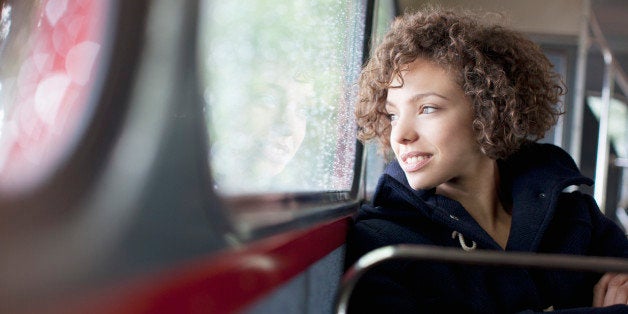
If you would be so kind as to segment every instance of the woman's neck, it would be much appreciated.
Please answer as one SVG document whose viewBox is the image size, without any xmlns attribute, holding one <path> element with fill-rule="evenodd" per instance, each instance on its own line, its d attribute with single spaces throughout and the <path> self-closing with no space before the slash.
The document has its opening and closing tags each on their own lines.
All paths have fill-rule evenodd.
<svg viewBox="0 0 628 314">
<path fill-rule="evenodd" d="M 511 216 L 507 207 L 502 202 L 500 195 L 500 176 L 497 161 L 487 158 L 477 164 L 475 168 L 468 174 L 442 184 L 437 187 L 436 193 L 446 196 L 459 202 L 484 230 L 504 249 L 508 239 L 511 223 Z"/>
</svg>

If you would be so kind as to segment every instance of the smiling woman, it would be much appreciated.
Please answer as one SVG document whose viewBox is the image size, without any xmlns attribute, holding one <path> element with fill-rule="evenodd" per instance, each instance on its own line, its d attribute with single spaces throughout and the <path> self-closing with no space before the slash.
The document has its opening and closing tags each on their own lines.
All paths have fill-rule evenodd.
<svg viewBox="0 0 628 314">
<path fill-rule="evenodd" d="M 535 143 L 556 121 L 561 109 L 556 103 L 564 90 L 562 82 L 538 46 L 522 34 L 472 13 L 433 7 L 407 13 L 397 18 L 386 36 L 364 68 L 360 77 L 360 102 L 356 107 L 361 139 L 377 138 L 384 147 L 393 151 L 395 157 L 380 178 L 373 202 L 361 207 L 347 241 L 347 264 L 360 263 L 359 257 L 372 250 L 389 245 L 404 244 L 457 248 L 466 251 L 483 250 L 627 257 L 628 241 L 620 228 L 604 216 L 590 196 L 565 190 L 571 185 L 592 184 L 591 180 L 582 175 L 569 155 L 556 145 Z M 628 274 L 605 275 L 546 271 L 534 272 L 518 269 L 492 269 L 475 265 L 460 266 L 428 261 L 394 261 L 366 274 L 357 286 L 349 307 L 350 312 L 441 313 L 510 313 L 618 305 L 610 309 L 625 312 L 626 293 L 614 293 L 617 286 L 628 287 Z"/>
</svg>

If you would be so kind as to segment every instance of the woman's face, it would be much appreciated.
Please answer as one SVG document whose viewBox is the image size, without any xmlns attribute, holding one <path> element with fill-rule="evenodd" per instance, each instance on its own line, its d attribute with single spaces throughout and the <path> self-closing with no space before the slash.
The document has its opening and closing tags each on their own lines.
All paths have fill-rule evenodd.
<svg viewBox="0 0 628 314">
<path fill-rule="evenodd" d="M 469 99 L 447 71 L 441 67 L 422 59 L 418 59 L 408 65 L 401 74 L 403 78 L 403 86 L 398 87 L 402 81 L 395 77 L 388 91 L 386 109 L 391 119 L 391 131 L 390 140 L 392 149 L 408 180 L 411 187 L 415 189 L 428 189 L 455 182 L 465 178 L 472 178 L 478 171 L 482 171 L 482 166 L 488 157 L 482 153 L 475 139 L 472 125 L 473 119 L 473 110 Z"/>
</svg>

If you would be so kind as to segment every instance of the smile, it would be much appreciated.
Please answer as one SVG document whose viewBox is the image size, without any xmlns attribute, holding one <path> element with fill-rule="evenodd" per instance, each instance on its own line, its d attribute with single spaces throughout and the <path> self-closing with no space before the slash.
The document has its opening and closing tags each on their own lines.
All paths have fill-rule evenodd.
<svg viewBox="0 0 628 314">
<path fill-rule="evenodd" d="M 419 170 L 431 161 L 432 157 L 432 154 L 423 153 L 415 152 L 412 152 L 401 155 L 401 165 L 405 173 L 406 172 L 414 172 Z"/>
</svg>

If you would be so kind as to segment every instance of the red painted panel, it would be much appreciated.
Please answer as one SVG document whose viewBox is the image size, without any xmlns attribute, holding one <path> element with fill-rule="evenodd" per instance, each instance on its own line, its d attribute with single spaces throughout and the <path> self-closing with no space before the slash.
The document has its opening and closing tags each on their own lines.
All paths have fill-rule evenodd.
<svg viewBox="0 0 628 314">
<path fill-rule="evenodd" d="M 344 217 L 329 223 L 325 223 L 306 230 L 295 231 L 268 238 L 241 248 L 220 253 L 192 263 L 186 263 L 177 268 L 150 278 L 141 278 L 97 295 L 70 308 L 65 306 L 59 310 L 65 313 L 229 313 L 243 309 L 266 294 L 300 273 L 344 243 L 349 224 L 349 217 Z"/>
</svg>

